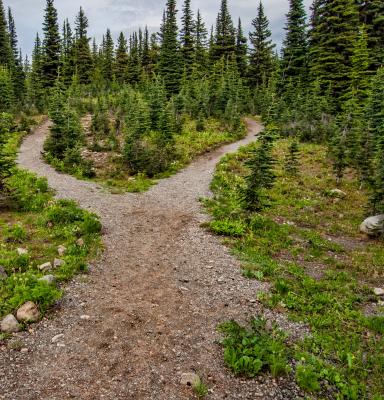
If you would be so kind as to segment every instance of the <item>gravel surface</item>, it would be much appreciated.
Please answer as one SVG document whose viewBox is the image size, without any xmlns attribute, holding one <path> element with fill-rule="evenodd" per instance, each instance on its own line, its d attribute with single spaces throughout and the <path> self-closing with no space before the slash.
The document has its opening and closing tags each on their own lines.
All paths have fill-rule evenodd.
<svg viewBox="0 0 384 400">
<path fill-rule="evenodd" d="M 7 346 L 0 347 L 0 399 L 58 399 L 128 399 L 179 400 L 196 398 L 191 388 L 180 383 L 182 373 L 195 372 L 208 384 L 210 391 L 206 399 L 295 399 L 302 396 L 290 376 L 275 380 L 266 374 L 253 381 L 234 377 L 223 364 L 222 349 L 218 344 L 217 324 L 231 318 L 244 321 L 263 311 L 255 296 L 260 290 L 268 290 L 267 284 L 243 278 L 239 270 L 240 264 L 220 242 L 219 238 L 212 236 L 199 225 L 208 218 L 203 213 L 198 198 L 209 195 L 209 184 L 215 167 L 221 156 L 255 140 L 255 136 L 261 129 L 261 125 L 248 119 L 249 134 L 244 140 L 223 147 L 198 159 L 181 172 L 159 183 L 144 194 L 113 195 L 91 182 L 80 181 L 70 176 L 57 173 L 39 158 L 49 126 L 48 121 L 24 140 L 19 157 L 20 165 L 48 178 L 49 184 L 57 193 L 57 197 L 74 199 L 83 207 L 99 214 L 103 223 L 105 251 L 92 267 L 89 275 L 75 278 L 66 288 L 66 293 L 59 306 L 42 321 L 32 326 L 29 331 L 16 334 Z M 284 317 L 269 311 L 268 318 L 297 334 L 301 332 L 302 327 L 288 323 Z"/>
</svg>

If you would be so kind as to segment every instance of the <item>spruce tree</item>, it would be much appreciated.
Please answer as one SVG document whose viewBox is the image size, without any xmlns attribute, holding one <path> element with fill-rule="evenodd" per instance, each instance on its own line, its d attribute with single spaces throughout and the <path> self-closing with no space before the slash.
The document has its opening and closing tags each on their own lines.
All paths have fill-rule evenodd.
<svg viewBox="0 0 384 400">
<path fill-rule="evenodd" d="M 182 20 L 182 28 L 180 33 L 181 39 L 181 50 L 183 58 L 183 65 L 189 75 L 191 71 L 195 60 L 195 42 L 194 38 L 195 28 L 192 10 L 191 9 L 191 0 L 185 0 L 184 2 Z"/>
<path fill-rule="evenodd" d="M 13 84 L 11 76 L 8 68 L 4 66 L 0 66 L 0 112 L 10 112 L 11 107 L 14 105 L 14 95 Z"/>
<path fill-rule="evenodd" d="M 15 23 L 10 7 L 8 10 L 8 28 L 11 50 L 12 55 L 10 68 L 11 70 L 14 89 L 14 93 L 15 97 L 19 102 L 23 100 L 26 91 L 25 80 L 26 76 L 23 67 L 23 61 L 20 50 L 18 48 L 18 42 Z"/>
<path fill-rule="evenodd" d="M 103 62 L 102 68 L 103 76 L 106 82 L 112 82 L 113 78 L 114 51 L 114 45 L 110 29 L 107 29 L 107 30 L 104 41 L 103 42 L 102 48 Z"/>
<path fill-rule="evenodd" d="M 285 165 L 284 165 L 286 173 L 291 176 L 295 176 L 298 174 L 299 164 L 299 146 L 297 141 L 293 140 L 290 144 L 289 146 L 288 153 L 285 160 Z"/>
<path fill-rule="evenodd" d="M 10 44 L 8 29 L 5 12 L 2 0 L 0 0 L 0 65 L 11 66 L 12 54 L 12 50 Z"/>
<path fill-rule="evenodd" d="M 75 64 L 74 43 L 74 39 L 71 27 L 69 23 L 68 19 L 64 21 L 63 28 L 62 33 L 63 31 L 63 37 L 61 49 L 61 78 L 67 87 L 71 84 L 72 77 L 75 72 Z"/>
<path fill-rule="evenodd" d="M 177 15 L 176 4 L 176 0 L 167 0 L 165 19 L 162 28 L 163 35 L 162 39 L 159 63 L 159 72 L 162 77 L 163 78 L 168 96 L 178 93 L 180 86 L 182 72 L 182 68 L 179 45 L 178 38 L 178 30 L 176 17 Z"/>
<path fill-rule="evenodd" d="M 252 151 L 251 157 L 246 164 L 247 164 L 250 169 L 250 174 L 245 178 L 246 184 L 242 199 L 244 208 L 248 211 L 253 212 L 261 211 L 266 205 L 266 199 L 267 197 L 266 190 L 271 189 L 273 187 L 276 177 L 274 170 L 275 161 L 272 153 L 274 137 L 273 136 L 273 130 L 267 127 L 266 131 L 262 134 L 259 147 Z"/>
<path fill-rule="evenodd" d="M 384 118 L 384 67 L 380 67 L 377 72 L 373 79 L 372 84 L 372 88 L 370 96 L 368 100 L 367 115 L 368 122 L 370 131 L 374 139 L 375 145 L 377 145 L 381 139 L 381 135 L 383 134 Z"/>
<path fill-rule="evenodd" d="M 43 28 L 44 35 L 43 46 L 42 69 L 42 83 L 45 88 L 49 88 L 55 85 L 59 70 L 60 62 L 61 38 L 60 40 L 59 28 L 57 18 L 57 11 L 54 5 L 54 0 L 47 0 L 44 19 Z"/>
<path fill-rule="evenodd" d="M 207 37 L 208 33 L 201 15 L 200 9 L 197 13 L 197 18 L 195 24 L 196 27 L 195 32 L 195 43 L 196 47 L 195 52 L 196 52 L 195 57 L 195 61 L 197 70 L 204 72 L 207 67 Z"/>
<path fill-rule="evenodd" d="M 239 17 L 238 23 L 238 27 L 236 33 L 236 48 L 235 52 L 236 56 L 237 67 L 241 77 L 246 77 L 247 75 L 247 40 L 245 36 L 244 35 L 241 22 L 241 20 Z"/>
<path fill-rule="evenodd" d="M 43 74 L 42 65 L 43 67 L 43 51 L 41 41 L 39 36 L 37 33 L 32 56 L 32 65 L 31 72 L 29 78 L 29 84 L 31 92 L 30 95 L 34 104 L 38 109 L 40 111 L 42 111 L 44 104 L 44 99 Z"/>
<path fill-rule="evenodd" d="M 340 106 L 341 101 L 340 99 L 347 91 L 350 85 L 351 67 L 351 58 L 356 37 L 359 18 L 357 7 L 355 0 L 336 0 L 318 1 L 314 4 L 316 8 L 313 10 L 312 23 L 310 31 L 309 66 L 310 76 L 314 79 L 319 79 L 323 93 L 331 86 L 332 94 L 336 100 L 336 104 Z"/>
<path fill-rule="evenodd" d="M 250 33 L 250 41 L 252 46 L 250 50 L 249 71 L 249 77 L 248 75 L 249 82 L 252 87 L 256 87 L 262 84 L 266 84 L 272 75 L 274 67 L 273 56 L 273 50 L 275 46 L 272 42 L 271 37 L 271 32 L 269 28 L 269 22 L 264 12 L 263 4 L 260 2 L 259 4 L 257 17 L 252 22 L 252 24 L 254 31 Z"/>
<path fill-rule="evenodd" d="M 235 30 L 231 16 L 229 12 L 227 0 L 221 0 L 221 5 L 220 10 L 217 17 L 216 23 L 214 40 L 213 47 L 212 51 L 213 61 L 216 61 L 223 57 L 227 59 L 235 52 L 236 46 L 236 41 Z"/>
<path fill-rule="evenodd" d="M 367 28 L 367 39 L 370 56 L 370 71 L 375 72 L 378 68 L 384 64 L 384 2 L 381 0 L 358 0 L 361 23 Z"/>
<path fill-rule="evenodd" d="M 290 7 L 287 15 L 286 34 L 283 44 L 281 66 L 281 78 L 282 84 L 290 79 L 296 82 L 301 81 L 301 82 L 305 81 L 306 77 L 307 45 L 306 20 L 306 12 L 303 4 L 303 0 L 289 0 Z"/>
<path fill-rule="evenodd" d="M 381 126 L 380 138 L 377 145 L 377 150 L 375 160 L 375 173 L 373 183 L 373 192 L 370 198 L 370 207 L 371 211 L 375 214 L 384 214 L 384 125 Z"/>
<path fill-rule="evenodd" d="M 80 10 L 76 18 L 75 24 L 76 30 L 75 53 L 75 67 L 77 76 L 81 84 L 89 84 L 91 75 L 93 63 L 92 58 L 91 52 L 89 44 L 90 39 L 87 35 L 88 21 L 87 17 L 85 15 L 84 11 L 80 6 Z"/>
<path fill-rule="evenodd" d="M 141 67 L 140 64 L 140 56 L 139 43 L 138 38 L 136 33 L 132 33 L 134 34 L 130 38 L 130 49 L 128 63 L 128 82 L 131 84 L 137 84 L 140 80 Z"/>
<path fill-rule="evenodd" d="M 145 74 L 149 77 L 151 70 L 151 57 L 150 50 L 151 52 L 150 45 L 148 27 L 146 26 L 144 31 L 143 46 L 142 60 L 141 64 Z"/>
<path fill-rule="evenodd" d="M 128 78 L 127 74 L 128 72 L 128 50 L 127 41 L 122 31 L 118 39 L 117 47 L 116 52 L 115 69 L 115 73 L 116 81 L 121 84 L 122 83 L 126 83 Z"/>
</svg>

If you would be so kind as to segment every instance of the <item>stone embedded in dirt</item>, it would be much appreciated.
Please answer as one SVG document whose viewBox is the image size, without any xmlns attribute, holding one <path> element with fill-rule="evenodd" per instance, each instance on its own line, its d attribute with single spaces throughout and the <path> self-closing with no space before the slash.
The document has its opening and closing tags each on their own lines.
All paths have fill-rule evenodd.
<svg viewBox="0 0 384 400">
<path fill-rule="evenodd" d="M 54 261 L 53 266 L 54 268 L 58 268 L 65 264 L 65 261 L 64 260 L 55 258 Z"/>
<path fill-rule="evenodd" d="M 64 245 L 59 245 L 57 251 L 59 256 L 61 257 L 66 253 L 67 249 Z"/>
<path fill-rule="evenodd" d="M 372 237 L 379 236 L 380 234 L 384 234 L 384 214 L 380 214 L 382 215 L 378 215 L 367 218 L 360 226 L 360 231 Z"/>
<path fill-rule="evenodd" d="M 76 241 L 76 245 L 80 247 L 83 247 L 85 243 L 84 240 L 85 239 L 80 238 Z"/>
<path fill-rule="evenodd" d="M 47 263 L 41 264 L 38 268 L 38 269 L 44 272 L 44 271 L 48 271 L 52 270 L 52 264 L 49 262 L 45 262 Z"/>
<path fill-rule="evenodd" d="M 193 373 L 183 373 L 181 376 L 181 378 L 180 382 L 182 385 L 191 386 L 193 387 L 197 385 L 201 382 L 200 378 L 197 374 Z"/>
<path fill-rule="evenodd" d="M 37 322 L 40 318 L 41 315 L 36 304 L 30 301 L 28 301 L 20 307 L 17 311 L 16 316 L 18 321 L 23 322 Z"/>
<path fill-rule="evenodd" d="M 24 255 L 28 254 L 28 250 L 23 248 L 18 248 L 17 251 L 18 255 Z"/>
<path fill-rule="evenodd" d="M 7 274 L 4 267 L 0 266 L 0 280 L 6 279 L 7 278 Z"/>
<path fill-rule="evenodd" d="M 11 314 L 9 314 L 2 319 L 0 323 L 0 328 L 2 332 L 7 333 L 15 333 L 20 331 L 20 326 L 16 318 Z"/>
<path fill-rule="evenodd" d="M 329 191 L 329 195 L 332 197 L 341 198 L 345 198 L 347 195 L 348 194 L 343 191 L 339 189 L 333 189 Z"/>
<path fill-rule="evenodd" d="M 44 282 L 48 284 L 49 285 L 53 285 L 55 284 L 57 280 L 55 276 L 53 275 L 46 275 L 38 279 L 38 281 Z"/>
<path fill-rule="evenodd" d="M 384 296 L 384 289 L 382 288 L 374 288 L 374 294 L 377 296 Z"/>
<path fill-rule="evenodd" d="M 64 334 L 59 334 L 55 336 L 51 339 L 51 343 L 56 343 L 62 340 L 63 338 L 64 340 Z"/>
<path fill-rule="evenodd" d="M 85 320 L 89 320 L 90 318 L 90 316 L 88 315 L 82 315 L 81 314 L 80 319 Z"/>
</svg>

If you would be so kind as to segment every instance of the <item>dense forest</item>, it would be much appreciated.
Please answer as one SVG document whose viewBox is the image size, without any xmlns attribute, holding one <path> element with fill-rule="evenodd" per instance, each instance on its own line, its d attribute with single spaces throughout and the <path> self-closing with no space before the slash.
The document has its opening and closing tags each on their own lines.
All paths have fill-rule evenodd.
<svg viewBox="0 0 384 400">
<path fill-rule="evenodd" d="M 49 120 L 49 134 L 44 144 L 44 160 L 58 171 L 108 186 L 113 192 L 147 190 L 158 179 L 168 177 L 205 152 L 245 137 L 249 120 L 264 124 L 257 141 L 224 159 L 218 166 L 211 187 L 214 197 L 204 202 L 213 219 L 205 225 L 214 233 L 225 237 L 236 255 L 243 261 L 243 277 L 269 282 L 272 290 L 257 299 L 264 307 L 282 312 L 295 321 L 304 322 L 312 332 L 310 338 L 289 340 L 277 326 L 269 327 L 263 317 L 253 319 L 248 328 L 231 321 L 220 325 L 225 363 L 235 374 L 253 378 L 261 372 L 290 376 L 306 394 L 332 399 L 382 399 L 384 317 L 379 312 L 367 313 L 362 308 L 373 303 L 382 309 L 384 289 L 372 287 L 384 284 L 384 252 L 383 248 L 384 220 L 384 1 L 380 0 L 313 0 L 308 16 L 302 0 L 290 0 L 281 50 L 273 43 L 270 23 L 262 2 L 256 4 L 250 32 L 245 32 L 243 21 L 232 18 L 227 0 L 221 0 L 215 26 L 207 27 L 201 10 L 194 10 L 190 0 L 184 0 L 180 11 L 175 0 L 167 0 L 159 32 L 150 32 L 146 26 L 128 36 L 122 31 L 116 40 L 107 28 L 100 44 L 88 35 L 89 21 L 81 6 L 75 21 L 60 21 L 53 0 L 46 0 L 42 30 L 36 37 L 31 61 L 21 52 L 13 12 L 0 0 L 0 206 L 31 212 L 43 213 L 44 234 L 73 250 L 70 266 L 58 270 L 59 281 L 85 269 L 85 261 L 98 245 L 101 226 L 95 215 L 80 211 L 72 201 L 55 203 L 45 181 L 25 174 L 14 166 L 19 141 L 41 122 Z M 26 300 L 35 300 L 44 312 L 61 296 L 56 289 L 50 289 L 35 280 L 45 278 L 33 271 L 30 286 L 18 293 L 16 279 L 0 292 L 0 316 L 13 311 Z M 13 265 L 7 258 L 26 234 L 16 228 L 5 227 L 4 244 L 13 248 L 0 254 L 5 275 L 29 273 L 25 254 L 18 254 Z M 200 399 L 209 392 L 201 381 L 195 391 Z M 306 266 L 315 264 L 320 271 L 308 273 Z M 357 227 L 368 217 L 361 232 L 369 235 L 362 238 Z M 71 238 L 67 222 L 77 235 Z M 61 230 L 52 234 L 56 221 Z"/>
</svg>

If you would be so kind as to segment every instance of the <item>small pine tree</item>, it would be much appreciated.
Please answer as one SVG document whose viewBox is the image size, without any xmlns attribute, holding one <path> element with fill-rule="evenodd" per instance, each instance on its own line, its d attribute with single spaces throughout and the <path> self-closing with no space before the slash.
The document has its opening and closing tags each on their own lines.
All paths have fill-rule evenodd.
<svg viewBox="0 0 384 400">
<path fill-rule="evenodd" d="M 0 66 L 0 112 L 9 112 L 11 108 L 14 104 L 14 99 L 13 84 L 8 68 Z"/>
<path fill-rule="evenodd" d="M 246 183 L 246 187 L 243 194 L 242 202 L 245 209 L 252 212 L 257 212 L 262 210 L 266 205 L 266 195 L 265 191 L 273 187 L 276 177 L 274 170 L 275 160 L 272 154 L 274 136 L 273 127 L 267 127 L 260 140 L 260 146 L 253 151 L 251 157 L 247 163 L 251 171 L 249 175 L 245 179 Z"/>
<path fill-rule="evenodd" d="M 345 171 L 348 165 L 347 154 L 346 138 L 347 134 L 346 129 L 336 125 L 334 136 L 332 140 L 330 150 L 332 158 L 333 164 L 333 169 L 336 179 L 336 183 L 339 187 L 344 176 Z"/>
<path fill-rule="evenodd" d="M 288 149 L 288 153 L 285 160 L 285 165 L 284 165 L 286 173 L 291 176 L 297 176 L 299 168 L 299 146 L 297 141 L 293 140 L 290 144 Z"/>
<path fill-rule="evenodd" d="M 129 62 L 128 52 L 127 41 L 122 31 L 119 36 L 118 41 L 116 53 L 115 68 L 115 73 L 116 81 L 121 84 L 122 83 L 126 83 L 128 78 L 128 60 Z"/>
</svg>

